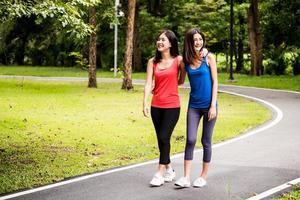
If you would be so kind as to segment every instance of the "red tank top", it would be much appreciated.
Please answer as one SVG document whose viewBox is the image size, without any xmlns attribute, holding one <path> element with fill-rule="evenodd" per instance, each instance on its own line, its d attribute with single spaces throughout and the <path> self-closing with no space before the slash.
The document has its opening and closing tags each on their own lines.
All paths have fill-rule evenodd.
<svg viewBox="0 0 300 200">
<path fill-rule="evenodd" d="M 175 57 L 172 63 L 171 67 L 170 67 L 166 69 L 159 69 L 157 63 L 153 64 L 154 75 L 155 85 L 153 92 L 153 96 L 151 106 L 161 108 L 176 108 L 180 107 L 180 102 L 178 92 L 178 76 L 179 70 L 178 57 Z"/>
</svg>

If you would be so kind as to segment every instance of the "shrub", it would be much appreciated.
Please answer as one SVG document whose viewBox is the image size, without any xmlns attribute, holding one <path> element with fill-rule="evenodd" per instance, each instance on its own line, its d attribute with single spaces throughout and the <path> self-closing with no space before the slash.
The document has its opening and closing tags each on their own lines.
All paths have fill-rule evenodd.
<svg viewBox="0 0 300 200">
<path fill-rule="evenodd" d="M 268 61 L 265 68 L 265 73 L 268 74 L 273 74 L 280 75 L 284 74 L 287 67 L 287 63 L 285 60 L 284 56 L 285 52 L 284 48 L 278 47 L 271 46 L 269 50 L 266 54 L 267 60 Z"/>
<path fill-rule="evenodd" d="M 297 54 L 295 57 L 294 61 L 292 62 L 293 74 L 295 75 L 299 75 L 300 73 L 300 54 Z"/>
</svg>

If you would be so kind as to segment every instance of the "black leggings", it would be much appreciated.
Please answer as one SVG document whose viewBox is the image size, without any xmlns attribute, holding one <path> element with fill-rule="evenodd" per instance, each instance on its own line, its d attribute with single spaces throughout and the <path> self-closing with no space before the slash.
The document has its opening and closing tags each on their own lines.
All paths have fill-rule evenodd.
<svg viewBox="0 0 300 200">
<path fill-rule="evenodd" d="M 163 108 L 151 107 L 151 115 L 152 119 L 155 129 L 157 137 L 159 150 L 160 152 L 159 164 L 169 164 L 170 162 L 170 141 L 173 130 L 179 118 L 180 112 L 180 108 Z"/>
</svg>

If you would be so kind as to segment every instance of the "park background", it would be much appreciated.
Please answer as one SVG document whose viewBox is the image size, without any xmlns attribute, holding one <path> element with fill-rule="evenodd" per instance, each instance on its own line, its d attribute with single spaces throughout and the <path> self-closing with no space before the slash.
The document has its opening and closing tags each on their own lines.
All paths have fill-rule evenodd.
<svg viewBox="0 0 300 200">
<path fill-rule="evenodd" d="M 20 75 L 88 77 L 87 81 L 82 83 L 68 82 L 41 82 L 26 80 L 1 80 L 0 104 L 2 108 L 0 112 L 1 147 L 0 151 L 1 159 L 1 193 L 9 192 L 62 180 L 70 177 L 155 158 L 157 156 L 155 139 L 150 121 L 141 119 L 142 86 L 133 86 L 132 79 L 144 79 L 147 60 L 155 54 L 155 39 L 159 31 L 165 28 L 173 30 L 178 38 L 181 51 L 185 30 L 191 27 L 199 27 L 205 34 L 207 43 L 206 47 L 216 55 L 220 83 L 300 91 L 299 38 L 300 2 L 291 0 L 264 0 L 260 1 L 248 0 L 227 1 L 223 0 L 131 0 L 127 1 L 97 0 L 13 1 L 5 0 L 0 2 L 0 75 Z M 220 94 L 220 101 L 224 107 L 220 111 L 222 116 L 213 142 L 218 142 L 234 136 L 270 119 L 270 113 L 260 105 L 228 95 Z M 173 152 L 182 152 L 184 144 L 184 116 L 182 116 L 177 131 L 174 135 Z M 123 83 L 98 83 L 96 77 L 114 77 Z M 180 90 L 183 103 L 187 101 L 188 91 Z M 239 114 L 236 119 L 228 116 L 244 113 L 248 118 L 242 119 Z M 98 89 L 89 90 L 86 86 Z M 132 92 L 123 92 L 121 88 Z M 182 113 L 186 109 L 184 103 Z M 118 73 L 114 74 L 116 68 Z"/>
</svg>

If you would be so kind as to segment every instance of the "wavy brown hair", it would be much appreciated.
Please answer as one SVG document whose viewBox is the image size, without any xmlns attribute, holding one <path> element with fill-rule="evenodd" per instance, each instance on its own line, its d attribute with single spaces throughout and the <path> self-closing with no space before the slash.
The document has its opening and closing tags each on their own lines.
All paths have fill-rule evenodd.
<svg viewBox="0 0 300 200">
<path fill-rule="evenodd" d="M 194 35 L 198 33 L 199 34 L 200 34 L 203 40 L 203 45 L 200 51 L 204 48 L 205 44 L 205 37 L 203 33 L 197 28 L 191 28 L 193 29 L 189 29 L 185 34 L 183 52 L 183 62 L 186 64 L 190 64 L 194 62 L 192 61 L 198 60 L 202 59 L 201 58 L 197 53 L 194 48 Z"/>
</svg>

